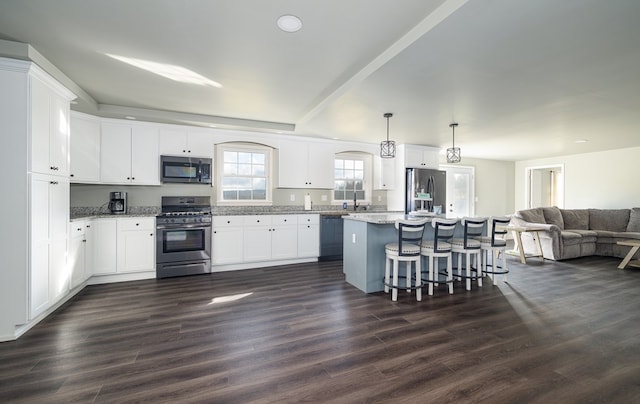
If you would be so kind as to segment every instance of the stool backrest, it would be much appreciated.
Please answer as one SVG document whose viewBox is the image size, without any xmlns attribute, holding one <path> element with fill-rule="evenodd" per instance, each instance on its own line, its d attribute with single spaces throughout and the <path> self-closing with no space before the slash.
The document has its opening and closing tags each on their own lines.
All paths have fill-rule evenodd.
<svg viewBox="0 0 640 404">
<path fill-rule="evenodd" d="M 457 220 L 455 219 L 445 219 L 437 218 L 432 221 L 432 226 L 434 229 L 434 240 L 433 249 L 435 253 L 446 252 L 451 250 L 451 240 L 453 237 Z"/>
<path fill-rule="evenodd" d="M 510 219 L 505 216 L 501 216 L 497 217 L 491 217 L 490 220 L 491 242 L 491 246 L 493 247 L 497 246 L 496 240 L 505 240 L 508 232 L 506 226 L 510 223 Z"/>
<path fill-rule="evenodd" d="M 477 245 L 469 245 L 469 240 L 478 239 L 484 235 L 484 229 L 487 219 L 485 218 L 475 218 L 465 217 L 461 219 L 461 224 L 463 225 L 464 233 L 464 249 L 481 249 L 479 242 Z"/>
<path fill-rule="evenodd" d="M 414 220 L 400 219 L 395 220 L 395 226 L 398 231 L 398 248 L 399 246 L 398 255 L 401 256 L 420 256 L 420 250 L 419 246 L 421 245 L 425 226 L 429 219 Z M 403 245 L 408 243 L 418 246 L 417 253 L 408 253 L 403 249 Z"/>
</svg>

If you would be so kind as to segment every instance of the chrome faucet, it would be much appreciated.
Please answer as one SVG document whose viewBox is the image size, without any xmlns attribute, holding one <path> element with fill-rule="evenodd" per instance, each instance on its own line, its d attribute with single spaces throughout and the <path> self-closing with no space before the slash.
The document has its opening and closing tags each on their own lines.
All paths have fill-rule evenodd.
<svg viewBox="0 0 640 404">
<path fill-rule="evenodd" d="M 357 203 L 356 193 L 354 191 L 353 204 L 353 210 L 356 211 L 359 205 Z"/>
</svg>

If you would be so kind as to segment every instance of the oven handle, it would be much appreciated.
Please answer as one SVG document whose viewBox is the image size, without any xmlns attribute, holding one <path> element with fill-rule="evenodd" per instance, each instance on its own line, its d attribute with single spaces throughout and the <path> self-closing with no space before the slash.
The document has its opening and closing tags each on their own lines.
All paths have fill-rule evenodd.
<svg viewBox="0 0 640 404">
<path fill-rule="evenodd" d="M 173 229 L 196 229 L 200 228 L 204 229 L 211 228 L 211 224 L 203 224 L 199 223 L 197 224 L 176 224 L 160 225 L 156 225 L 156 229 L 158 230 Z"/>
</svg>

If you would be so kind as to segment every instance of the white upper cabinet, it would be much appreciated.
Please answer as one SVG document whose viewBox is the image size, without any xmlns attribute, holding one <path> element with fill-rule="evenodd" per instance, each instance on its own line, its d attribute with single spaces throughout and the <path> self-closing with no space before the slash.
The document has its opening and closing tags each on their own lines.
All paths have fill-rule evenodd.
<svg viewBox="0 0 640 404">
<path fill-rule="evenodd" d="M 214 138 L 211 133 L 196 131 L 188 131 L 182 128 L 161 128 L 159 132 L 159 155 L 169 155 L 193 157 L 200 157 L 213 158 Z"/>
<path fill-rule="evenodd" d="M 395 168 L 396 158 L 382 158 L 379 156 L 374 156 L 374 169 L 373 176 L 374 180 L 373 184 L 375 190 L 387 190 L 394 189 L 396 184 L 395 185 L 396 167 Z"/>
<path fill-rule="evenodd" d="M 159 185 L 158 129 L 151 125 L 134 126 L 116 123 L 102 123 L 101 128 L 101 183 L 148 185 Z"/>
<path fill-rule="evenodd" d="M 334 189 L 334 170 L 335 150 L 332 145 L 324 143 L 306 143 L 294 141 L 282 141 L 279 148 L 278 155 L 278 188 Z"/>
<path fill-rule="evenodd" d="M 31 117 L 31 171 L 46 174 L 65 176 L 69 175 L 69 121 L 70 111 L 69 104 L 70 96 L 60 94 L 39 75 L 30 75 Z"/>
<path fill-rule="evenodd" d="M 439 153 L 440 149 L 435 147 L 412 145 L 400 145 L 399 148 L 404 150 L 404 168 L 424 168 L 437 169 L 439 166 Z"/>
<path fill-rule="evenodd" d="M 100 182 L 100 123 L 97 119 L 77 114 L 71 114 L 70 137 L 70 176 L 71 182 L 78 183 L 96 183 Z"/>
</svg>

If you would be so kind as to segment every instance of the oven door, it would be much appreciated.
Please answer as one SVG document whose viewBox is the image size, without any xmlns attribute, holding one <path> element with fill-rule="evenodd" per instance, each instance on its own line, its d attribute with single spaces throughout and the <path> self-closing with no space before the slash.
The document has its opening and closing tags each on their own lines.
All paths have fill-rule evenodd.
<svg viewBox="0 0 640 404">
<path fill-rule="evenodd" d="M 156 263 L 166 263 L 186 261 L 196 261 L 209 260 L 211 255 L 211 225 L 195 224 L 182 224 L 178 225 L 173 224 L 169 225 L 158 225 L 156 233 Z"/>
</svg>

